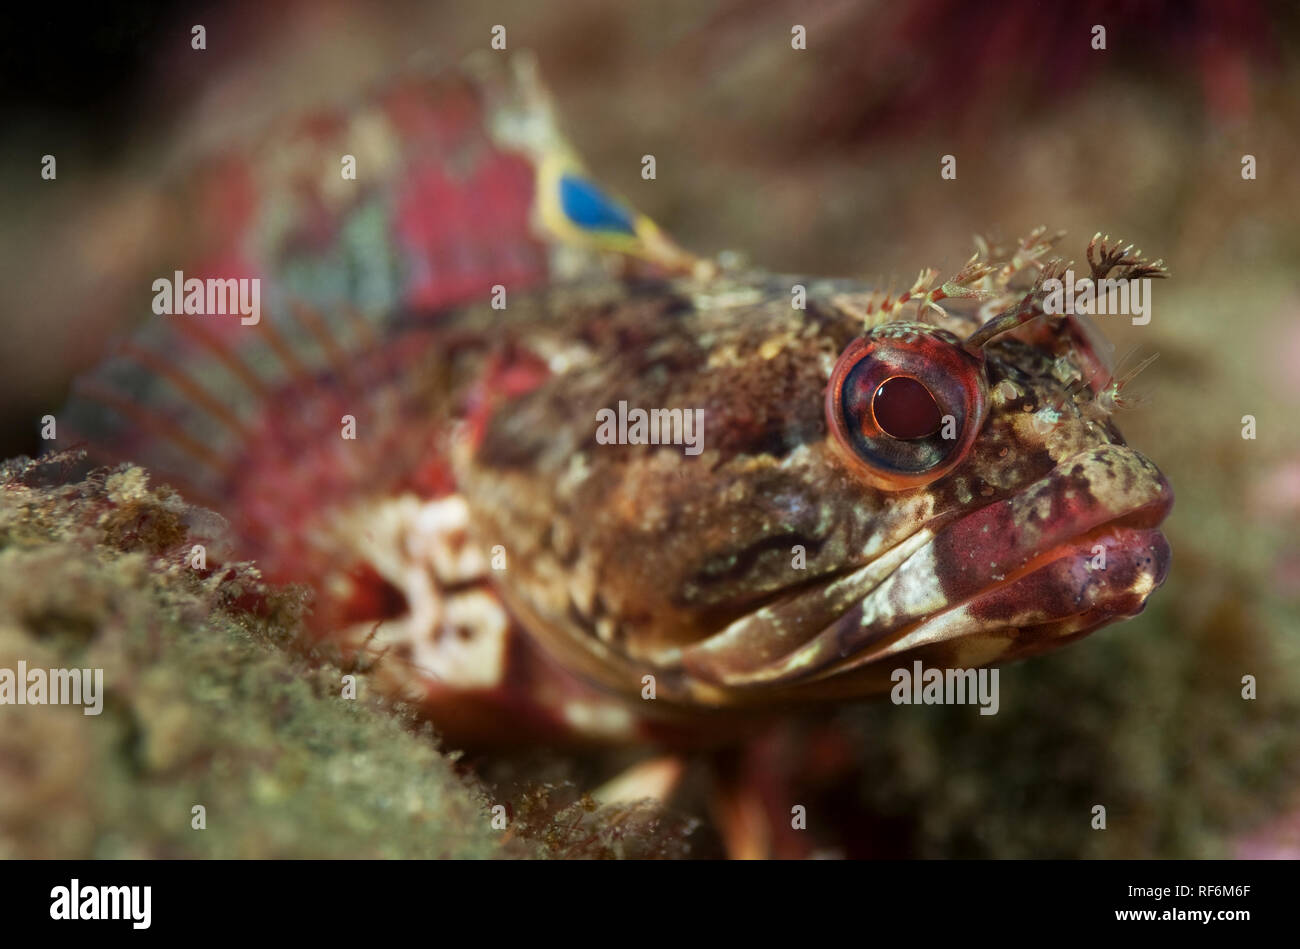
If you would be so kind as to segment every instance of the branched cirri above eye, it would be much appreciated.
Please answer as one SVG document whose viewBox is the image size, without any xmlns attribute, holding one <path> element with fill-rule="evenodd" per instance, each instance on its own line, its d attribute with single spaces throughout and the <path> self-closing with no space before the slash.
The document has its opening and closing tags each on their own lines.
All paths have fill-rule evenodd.
<svg viewBox="0 0 1300 949">
<path fill-rule="evenodd" d="M 981 353 L 968 351 L 952 334 L 924 324 L 892 323 L 878 327 L 850 344 L 835 365 L 827 392 L 826 411 L 833 441 L 855 470 L 875 486 L 889 491 L 923 486 L 943 476 L 965 458 L 984 421 L 988 388 Z"/>
</svg>

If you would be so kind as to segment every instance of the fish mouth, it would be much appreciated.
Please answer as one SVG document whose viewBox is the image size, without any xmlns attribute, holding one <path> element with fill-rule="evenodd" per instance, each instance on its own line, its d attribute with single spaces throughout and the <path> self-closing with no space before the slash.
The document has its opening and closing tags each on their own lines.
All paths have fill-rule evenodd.
<svg viewBox="0 0 1300 949">
<path fill-rule="evenodd" d="M 1104 445 L 1076 454 L 1011 496 L 917 533 L 878 561 L 754 613 L 688 650 L 683 656 L 685 671 L 699 682 L 726 690 L 769 692 L 774 688 L 815 697 L 842 698 L 888 689 L 890 672 L 903 660 L 926 656 L 936 665 L 971 667 L 1043 653 L 1118 619 L 1136 615 L 1166 578 L 1171 554 L 1159 525 L 1172 508 L 1173 492 L 1164 476 L 1145 456 L 1123 445 Z"/>
</svg>

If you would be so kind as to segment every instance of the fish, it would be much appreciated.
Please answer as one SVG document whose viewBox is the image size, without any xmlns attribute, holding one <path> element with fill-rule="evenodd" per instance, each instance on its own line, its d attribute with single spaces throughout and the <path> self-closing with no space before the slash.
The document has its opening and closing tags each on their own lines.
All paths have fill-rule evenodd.
<svg viewBox="0 0 1300 949">
<path fill-rule="evenodd" d="M 780 274 L 694 254 L 591 177 L 566 144 L 535 72 L 523 67 L 506 79 L 406 79 L 345 112 L 276 133 L 176 192 L 182 208 L 235 186 L 245 198 L 239 220 L 168 241 L 170 271 L 265 281 L 260 321 L 194 313 L 152 317 L 78 385 L 63 426 L 107 454 L 140 462 L 228 520 L 238 558 L 255 560 L 269 582 L 306 585 L 315 597 L 305 636 L 351 655 L 369 655 L 377 687 L 416 706 L 455 744 L 585 743 L 691 749 L 735 743 L 761 722 L 888 692 L 899 668 L 984 668 L 1047 653 L 1139 612 L 1166 577 L 1172 552 L 1160 529 L 1174 492 L 1156 464 L 1126 443 L 1113 419 L 1120 388 L 1103 334 L 1085 315 L 1048 312 L 1046 285 L 1070 267 L 1045 227 L 1006 247 L 981 238 L 966 266 L 944 278 L 928 267 L 898 296 L 860 280 Z M 1164 277 L 1164 264 L 1098 234 L 1086 249 L 1091 281 Z M 383 172 L 351 189 L 335 181 L 338 153 L 363 140 Z"/>
</svg>

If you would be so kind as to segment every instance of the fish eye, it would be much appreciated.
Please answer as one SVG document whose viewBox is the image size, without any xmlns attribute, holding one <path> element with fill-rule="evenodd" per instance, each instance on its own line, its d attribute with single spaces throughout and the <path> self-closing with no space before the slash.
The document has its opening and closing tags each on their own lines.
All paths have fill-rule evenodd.
<svg viewBox="0 0 1300 949">
<path fill-rule="evenodd" d="M 958 338 L 943 330 L 922 324 L 890 323 L 876 328 L 850 343 L 835 365 L 826 394 L 826 413 L 834 444 L 858 472 L 879 489 L 898 490 L 925 485 L 943 476 L 965 458 L 983 423 L 986 411 L 987 387 L 982 360 L 962 347 Z"/>
</svg>

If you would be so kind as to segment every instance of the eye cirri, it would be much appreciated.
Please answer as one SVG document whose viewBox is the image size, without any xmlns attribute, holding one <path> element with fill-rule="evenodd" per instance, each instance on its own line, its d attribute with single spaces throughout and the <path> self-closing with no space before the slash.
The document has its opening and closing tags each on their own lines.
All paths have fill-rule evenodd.
<svg viewBox="0 0 1300 949">
<path fill-rule="evenodd" d="M 986 414 L 987 386 L 982 357 L 963 348 L 958 337 L 935 327 L 909 323 L 890 323 L 872 330 L 850 343 L 834 367 L 826 397 L 827 420 L 836 446 L 859 474 L 878 488 L 891 491 L 923 486 L 943 476 L 965 458 L 983 423 Z"/>
</svg>

